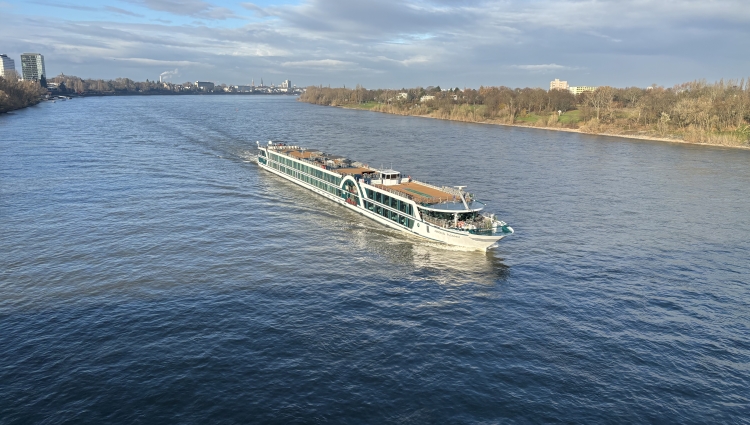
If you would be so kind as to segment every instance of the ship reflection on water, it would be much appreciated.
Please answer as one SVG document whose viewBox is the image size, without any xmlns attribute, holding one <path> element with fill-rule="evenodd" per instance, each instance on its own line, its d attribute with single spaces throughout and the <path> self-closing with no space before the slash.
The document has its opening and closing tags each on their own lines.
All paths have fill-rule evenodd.
<svg viewBox="0 0 750 425">
<path fill-rule="evenodd" d="M 378 257 L 380 262 L 393 264 L 394 269 L 408 268 L 412 270 L 412 277 L 431 279 L 442 285 L 458 286 L 468 284 L 492 285 L 506 280 L 510 273 L 510 268 L 494 250 L 478 251 L 427 241 L 386 229 L 373 229 L 365 223 L 352 223 L 351 229 L 357 250 Z"/>
</svg>

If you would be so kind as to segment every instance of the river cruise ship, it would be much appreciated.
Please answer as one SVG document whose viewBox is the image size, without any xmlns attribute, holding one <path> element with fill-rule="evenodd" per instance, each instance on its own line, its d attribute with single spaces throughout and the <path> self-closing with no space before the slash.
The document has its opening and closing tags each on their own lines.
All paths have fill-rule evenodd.
<svg viewBox="0 0 750 425">
<path fill-rule="evenodd" d="M 278 141 L 269 141 L 266 146 L 257 141 L 259 152 L 257 160 L 260 167 L 289 180 L 382 224 L 417 236 L 451 245 L 484 250 L 494 247 L 503 238 L 513 233 L 513 229 L 494 215 L 484 212 L 485 205 L 463 190 L 466 186 L 440 187 L 416 180 L 391 169 L 379 169 L 339 156 L 291 145 Z"/>
</svg>

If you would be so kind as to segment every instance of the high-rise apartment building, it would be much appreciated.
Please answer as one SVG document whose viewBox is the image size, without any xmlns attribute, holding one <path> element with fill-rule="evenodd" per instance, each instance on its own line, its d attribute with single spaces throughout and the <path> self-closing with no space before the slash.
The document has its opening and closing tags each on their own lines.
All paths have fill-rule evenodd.
<svg viewBox="0 0 750 425">
<path fill-rule="evenodd" d="M 557 89 L 563 90 L 567 90 L 569 88 L 568 83 L 567 81 L 561 81 L 558 79 L 556 79 L 550 82 L 550 90 Z"/>
<path fill-rule="evenodd" d="M 11 76 L 11 74 L 16 74 L 15 64 L 14 60 L 9 57 L 5 54 L 0 54 L 0 77 L 6 77 L 6 78 Z"/>
<path fill-rule="evenodd" d="M 43 75 L 46 80 L 46 74 L 43 55 L 36 53 L 25 53 L 21 55 L 22 77 L 25 80 L 39 81 Z"/>
</svg>

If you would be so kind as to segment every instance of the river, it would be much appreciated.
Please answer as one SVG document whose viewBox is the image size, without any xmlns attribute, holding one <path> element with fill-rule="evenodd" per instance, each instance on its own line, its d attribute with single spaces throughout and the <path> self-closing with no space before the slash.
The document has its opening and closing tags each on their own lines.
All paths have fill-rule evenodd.
<svg viewBox="0 0 750 425">
<path fill-rule="evenodd" d="M 0 117 L 0 424 L 43 423 L 499 423 L 556 422 L 585 423 L 742 423 L 750 414 L 750 151 L 434 120 L 316 106 L 287 97 L 241 96 L 108 97 L 45 103 Z M 451 249 L 393 232 L 267 172 L 250 162 L 257 140 L 278 139 L 339 154 L 439 184 L 464 185 L 517 232 L 486 253 Z"/>
</svg>

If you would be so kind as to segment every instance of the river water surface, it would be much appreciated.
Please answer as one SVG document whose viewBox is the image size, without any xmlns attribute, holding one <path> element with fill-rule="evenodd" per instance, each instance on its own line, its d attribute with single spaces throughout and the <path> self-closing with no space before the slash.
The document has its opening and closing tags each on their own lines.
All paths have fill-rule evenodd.
<svg viewBox="0 0 750 425">
<path fill-rule="evenodd" d="M 529 129 L 459 123 L 314 106 L 286 97 L 236 96 L 155 97 L 83 98 L 40 105 L 0 117 L 0 424 L 43 423 L 501 423 L 556 422 L 749 423 L 750 388 L 750 151 L 621 139 Z M 257 140 L 278 139 L 343 155 L 439 184 L 464 185 L 517 231 L 488 253 L 450 249 L 393 232 L 248 163 Z"/>
</svg>

